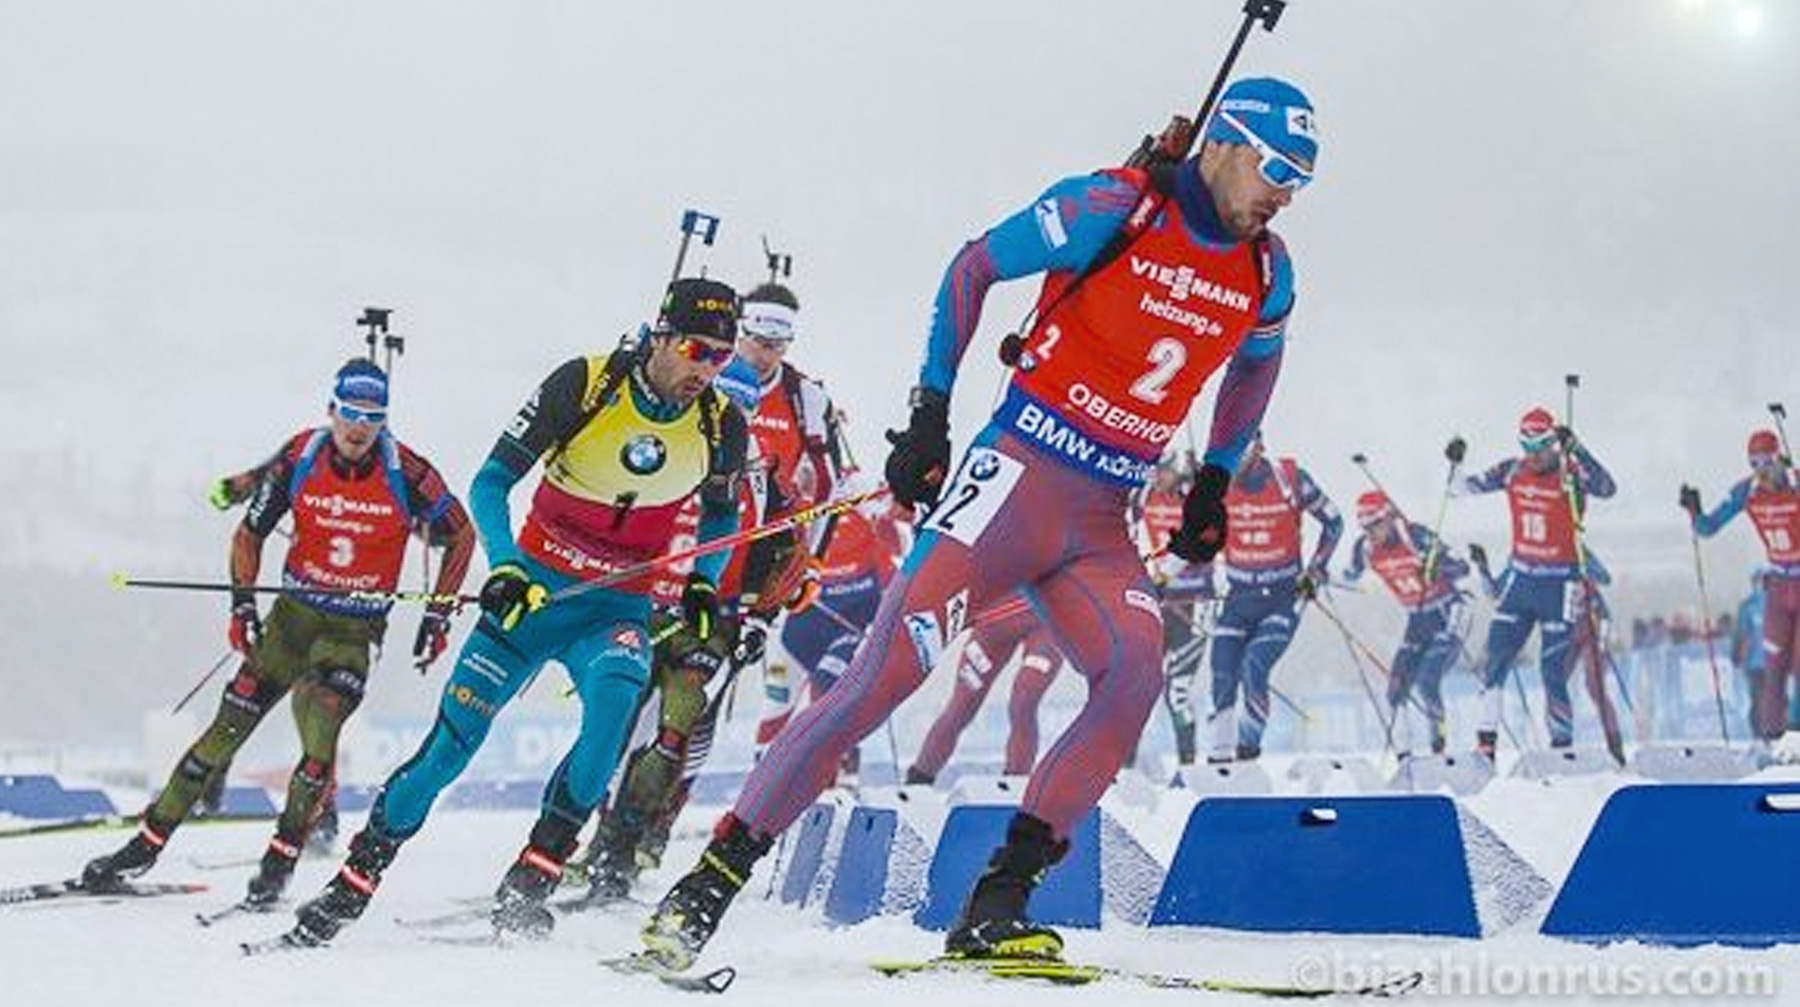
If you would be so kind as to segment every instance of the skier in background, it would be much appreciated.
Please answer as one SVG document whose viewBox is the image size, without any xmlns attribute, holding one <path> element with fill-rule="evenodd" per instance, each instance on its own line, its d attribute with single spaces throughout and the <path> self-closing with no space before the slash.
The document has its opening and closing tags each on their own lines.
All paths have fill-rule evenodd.
<svg viewBox="0 0 1800 1007">
<path fill-rule="evenodd" d="M 388 428 L 388 377 L 375 363 L 357 357 L 337 370 L 324 426 L 296 434 L 259 470 L 244 518 L 234 534 L 230 562 L 233 590 L 228 638 L 245 659 L 225 690 L 216 717 L 184 755 L 155 801 L 144 812 L 138 832 L 120 849 L 85 865 L 82 885 L 93 891 L 115 890 L 152 866 L 171 836 L 272 707 L 289 693 L 304 754 L 289 781 L 286 803 L 245 898 L 246 905 L 266 909 L 283 894 L 333 779 L 339 733 L 364 696 L 373 651 L 382 641 L 408 540 L 415 528 L 444 553 L 434 593 L 454 599 L 473 555 L 474 537 L 467 514 L 428 461 L 395 438 Z M 284 591 L 263 618 L 254 594 L 264 542 L 290 512 L 295 526 L 283 569 Z M 418 669 L 424 671 L 446 647 L 455 602 L 438 600 L 426 608 L 412 648 Z"/>
<path fill-rule="evenodd" d="M 1789 726 L 1789 680 L 1797 671 L 1796 651 L 1800 651 L 1800 487 L 1776 431 L 1756 430 L 1746 443 L 1750 475 L 1734 484 L 1723 501 L 1710 512 L 1703 507 L 1699 490 L 1684 483 L 1679 492 L 1679 504 L 1688 514 L 1694 530 L 1704 538 L 1715 535 L 1740 513 L 1747 513 L 1765 549 L 1767 568 L 1762 614 L 1764 667 L 1751 707 L 1756 736 L 1765 742 L 1779 739 Z"/>
<path fill-rule="evenodd" d="M 1008 703 L 1009 728 L 1002 771 L 1007 775 L 1029 775 L 1036 761 L 1039 743 L 1038 716 L 1042 698 L 1057 676 L 1061 659 L 1048 632 L 1026 602 L 1016 598 L 1001 603 L 993 612 L 984 614 L 960 654 L 952 694 L 931 727 L 904 779 L 907 784 L 932 784 L 949 761 L 960 738 L 974 718 L 1003 670 L 1018 656 L 1018 665 Z"/>
<path fill-rule="evenodd" d="M 1268 459 L 1258 432 L 1233 480 L 1225 502 L 1231 529 L 1224 548 L 1224 574 L 1227 588 L 1211 640 L 1211 707 L 1208 719 L 1209 763 L 1257 760 L 1270 710 L 1270 681 L 1274 666 L 1290 644 L 1298 623 L 1300 606 L 1328 582 L 1328 565 L 1342 533 L 1343 519 L 1332 502 L 1293 458 Z M 1319 525 L 1319 535 L 1309 558 L 1303 559 L 1302 514 L 1310 514 Z M 1237 709 L 1240 689 L 1243 697 L 1243 715 Z"/>
<path fill-rule="evenodd" d="M 1163 626 L 1163 703 L 1170 720 L 1179 765 L 1192 765 L 1196 759 L 1196 721 L 1193 709 L 1193 682 L 1206 654 L 1216 602 L 1212 564 L 1193 564 L 1168 551 L 1169 540 L 1181 524 L 1184 494 L 1194 465 L 1181 466 L 1166 457 L 1149 483 L 1132 498 L 1131 520 L 1138 546 L 1160 595 Z"/>
<path fill-rule="evenodd" d="M 1397 756 L 1403 760 L 1413 756 L 1415 743 L 1423 742 L 1434 755 L 1446 750 L 1446 719 L 1441 680 L 1462 650 L 1463 605 L 1467 596 L 1456 584 L 1469 573 L 1469 565 L 1451 554 L 1427 527 L 1407 519 L 1383 492 L 1373 489 L 1357 498 L 1355 516 L 1362 533 L 1352 544 L 1350 561 L 1340 577 L 1345 584 L 1357 584 L 1365 570 L 1372 570 L 1408 614 L 1400 643 L 1391 661 L 1386 693 Z"/>
<path fill-rule="evenodd" d="M 1565 426 L 1558 425 L 1549 410 L 1540 407 L 1529 410 L 1520 420 L 1519 437 L 1523 455 L 1503 460 L 1474 475 L 1459 474 L 1468 447 L 1461 437 L 1451 439 L 1445 453 L 1453 468 L 1451 492 L 1454 497 L 1506 491 L 1512 519 L 1511 556 L 1501 580 L 1501 593 L 1483 652 L 1481 706 L 1475 749 L 1492 762 L 1496 748 L 1504 685 L 1513 661 L 1536 625 L 1540 630 L 1540 669 L 1546 695 L 1547 724 L 1553 749 L 1573 745 L 1573 722 L 1550 711 L 1570 709 L 1568 684 L 1573 665 L 1572 624 L 1580 609 L 1584 590 L 1578 529 L 1587 498 L 1610 498 L 1616 490 L 1612 477 Z"/>
</svg>

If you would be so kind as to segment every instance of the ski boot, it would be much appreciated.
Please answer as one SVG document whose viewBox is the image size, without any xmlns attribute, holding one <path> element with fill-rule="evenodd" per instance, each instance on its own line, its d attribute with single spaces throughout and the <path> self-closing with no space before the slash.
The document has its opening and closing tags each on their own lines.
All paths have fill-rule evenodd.
<svg viewBox="0 0 1800 1007">
<path fill-rule="evenodd" d="M 1240 743 L 1235 748 L 1235 759 L 1239 762 L 1253 762 L 1260 758 L 1261 750 L 1259 745 Z"/>
<path fill-rule="evenodd" d="M 910 786 L 916 785 L 931 786 L 935 784 L 935 774 L 929 773 L 915 766 L 909 766 L 905 772 L 904 784 Z"/>
<path fill-rule="evenodd" d="M 323 945 L 333 939 L 343 926 L 359 919 L 380 883 L 382 873 L 389 867 L 397 854 L 401 840 L 390 837 L 380 830 L 372 815 L 372 821 L 351 840 L 349 856 L 320 895 L 302 905 L 297 912 L 297 923 L 292 933 L 295 940 L 309 946 Z"/>
<path fill-rule="evenodd" d="M 587 901 L 595 906 L 626 899 L 638 874 L 637 847 L 642 836 L 641 817 L 634 809 L 616 807 L 602 818 L 588 851 L 590 887 Z"/>
<path fill-rule="evenodd" d="M 535 938 L 547 936 L 554 927 L 554 916 L 545 904 L 561 880 L 564 864 L 576 845 L 576 828 L 560 817 L 544 817 L 536 823 L 526 845 L 515 862 L 508 868 L 495 893 L 490 919 L 496 931 Z"/>
<path fill-rule="evenodd" d="M 127 880 L 142 875 L 153 866 L 168 840 L 173 827 L 162 827 L 147 816 L 141 822 L 139 830 L 123 847 L 112 853 L 96 858 L 85 865 L 81 879 L 81 888 L 93 892 L 110 892 L 124 890 Z"/>
<path fill-rule="evenodd" d="M 1488 730 L 1478 730 L 1475 748 L 1477 754 L 1484 758 L 1492 765 L 1496 758 L 1498 735 L 1496 731 Z"/>
<path fill-rule="evenodd" d="M 323 856 L 330 856 L 340 831 L 335 785 L 321 803 L 320 808 L 306 839 L 303 849 L 306 853 Z"/>
<path fill-rule="evenodd" d="M 1055 839 L 1050 824 L 1020 811 L 1009 824 L 1005 844 L 994 852 L 986 872 L 979 878 L 958 919 L 945 937 L 946 954 L 953 957 L 990 958 L 1021 957 L 1060 960 L 1063 942 L 1053 929 L 1031 923 L 1024 917 L 1030 895 L 1047 870 L 1065 855 L 1070 844 Z"/>
<path fill-rule="evenodd" d="M 282 895 L 291 880 L 302 846 L 277 833 L 271 840 L 260 861 L 258 873 L 250 879 L 247 893 L 243 901 L 245 905 L 259 910 L 271 907 Z"/>
<path fill-rule="evenodd" d="M 773 845 L 773 837 L 753 835 L 743 822 L 729 813 L 715 829 L 714 836 L 696 865 L 665 896 L 640 933 L 648 956 L 664 968 L 677 972 L 688 968 L 714 933 L 731 902 L 747 880 L 757 860 L 766 855 Z"/>
</svg>

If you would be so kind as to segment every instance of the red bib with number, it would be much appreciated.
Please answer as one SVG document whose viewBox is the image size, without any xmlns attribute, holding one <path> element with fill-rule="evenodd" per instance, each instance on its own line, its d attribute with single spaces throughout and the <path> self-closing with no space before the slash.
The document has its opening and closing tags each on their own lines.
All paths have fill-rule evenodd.
<svg viewBox="0 0 1800 1007">
<path fill-rule="evenodd" d="M 1520 463 L 1508 480 L 1506 488 L 1513 521 L 1513 557 L 1528 563 L 1542 565 L 1569 565 L 1578 563 L 1574 522 L 1561 470 L 1558 466 L 1536 473 Z"/>
<path fill-rule="evenodd" d="M 1169 199 L 1154 222 L 1113 261 L 1086 278 L 1070 296 L 1061 296 L 1076 274 L 1059 271 L 1046 280 L 1038 300 L 1039 318 L 1025 348 L 1029 365 L 1015 369 L 1012 385 L 1097 444 L 1152 463 L 1177 431 L 1206 380 L 1233 355 L 1255 325 L 1263 297 L 1262 266 L 1255 243 L 1210 246 L 1200 245 L 1174 199 Z M 1143 189 L 1149 184 L 1143 171 L 1108 172 Z"/>
<path fill-rule="evenodd" d="M 1142 521 L 1145 543 L 1151 553 L 1163 551 L 1171 537 L 1182 523 L 1184 498 L 1180 492 L 1153 490 L 1146 492 L 1142 512 Z"/>
<path fill-rule="evenodd" d="M 1400 603 L 1408 609 L 1416 609 L 1428 600 L 1424 575 L 1424 558 L 1404 536 L 1394 536 L 1380 544 L 1370 538 L 1368 561 L 1370 569 L 1382 580 Z M 1442 596 L 1443 591 L 1433 591 L 1433 596 Z"/>
<path fill-rule="evenodd" d="M 1300 512 L 1282 487 L 1299 488 L 1297 463 L 1292 459 L 1280 459 L 1280 479 L 1271 474 L 1256 491 L 1246 490 L 1240 481 L 1234 480 L 1226 496 L 1225 505 L 1228 514 L 1226 554 L 1227 566 L 1235 571 L 1261 572 L 1299 566 L 1301 550 Z"/>
<path fill-rule="evenodd" d="M 1769 562 L 1785 566 L 1800 564 L 1800 491 L 1791 488 L 1769 489 L 1758 488 L 1752 491 L 1747 501 L 1746 510 L 1766 548 Z"/>
<path fill-rule="evenodd" d="M 378 464 L 363 478 L 351 479 L 340 475 L 328 459 L 321 457 L 292 495 L 291 508 L 295 526 L 293 543 L 286 557 L 285 571 L 290 583 L 319 587 L 368 591 L 391 591 L 398 584 L 411 522 L 396 499 L 382 468 Z"/>
</svg>

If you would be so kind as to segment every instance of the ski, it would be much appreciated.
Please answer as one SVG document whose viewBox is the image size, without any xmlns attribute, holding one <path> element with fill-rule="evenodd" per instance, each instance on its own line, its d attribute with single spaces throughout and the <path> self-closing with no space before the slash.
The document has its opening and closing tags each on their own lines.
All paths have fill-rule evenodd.
<svg viewBox="0 0 1800 1007">
<path fill-rule="evenodd" d="M 279 906 L 276 902 L 252 903 L 246 899 L 209 913 L 205 912 L 195 913 L 196 924 L 202 927 L 210 927 L 217 923 L 238 915 L 256 915 L 270 913 Z"/>
<path fill-rule="evenodd" d="M 602 965 L 620 974 L 649 976 L 671 988 L 688 992 L 722 994 L 728 989 L 736 977 L 736 970 L 727 965 L 702 974 L 690 974 L 667 969 L 648 953 L 637 952 L 629 955 L 601 960 Z"/>
<path fill-rule="evenodd" d="M 492 896 L 482 896 L 470 899 L 460 908 L 434 915 L 414 917 L 396 917 L 394 922 L 405 930 L 437 930 L 490 918 L 493 906 Z M 588 892 L 571 898 L 551 901 L 545 904 L 557 915 L 562 916 L 623 906 L 630 907 L 648 908 L 650 904 L 629 896 L 597 897 Z"/>
<path fill-rule="evenodd" d="M 189 855 L 187 862 L 194 869 L 207 872 L 246 869 L 260 865 L 260 857 L 209 858 Z"/>
<path fill-rule="evenodd" d="M 1379 982 L 1358 986 L 1320 986 L 1242 981 L 1223 978 L 1165 974 L 1058 960 L 1022 957 L 994 958 L 939 957 L 925 960 L 874 962 L 872 968 L 891 977 L 923 973 L 962 973 L 1000 980 L 1036 980 L 1062 985 L 1084 985 L 1105 980 L 1133 983 L 1152 988 L 1234 993 L 1282 999 L 1307 999 L 1340 996 L 1392 997 L 1412 992 L 1424 982 L 1423 972 L 1397 974 Z"/>
<path fill-rule="evenodd" d="M 208 890 L 209 886 L 203 883 L 182 882 L 178 883 L 149 882 L 145 883 L 124 883 L 104 889 L 92 890 L 84 887 L 80 879 L 72 879 L 0 889 L 0 905 L 14 905 L 56 899 L 117 900 L 200 893 Z"/>
<path fill-rule="evenodd" d="M 323 944 L 309 939 L 296 928 L 272 937 L 256 941 L 240 942 L 240 950 L 247 957 L 261 956 L 286 952 L 322 948 Z"/>
</svg>

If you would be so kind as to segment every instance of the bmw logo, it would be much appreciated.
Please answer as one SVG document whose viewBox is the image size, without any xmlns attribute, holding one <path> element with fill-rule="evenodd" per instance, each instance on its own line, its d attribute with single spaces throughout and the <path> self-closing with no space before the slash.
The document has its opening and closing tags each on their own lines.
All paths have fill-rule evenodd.
<svg viewBox="0 0 1800 1007">
<path fill-rule="evenodd" d="M 642 476 L 654 473 L 661 469 L 667 458 L 667 446 L 653 434 L 642 434 L 629 441 L 621 451 L 621 461 L 625 468 L 633 474 Z"/>
<path fill-rule="evenodd" d="M 991 479 L 998 473 L 1000 465 L 996 456 L 991 453 L 984 453 L 974 457 L 971 461 L 969 469 L 970 474 L 973 479 L 984 482 Z"/>
</svg>

